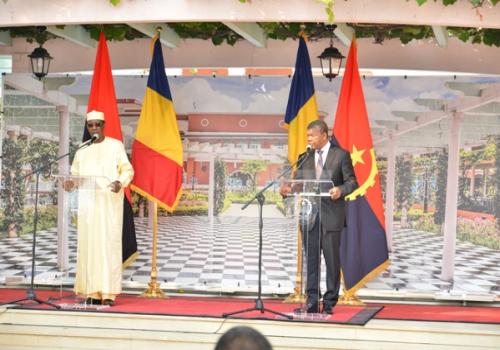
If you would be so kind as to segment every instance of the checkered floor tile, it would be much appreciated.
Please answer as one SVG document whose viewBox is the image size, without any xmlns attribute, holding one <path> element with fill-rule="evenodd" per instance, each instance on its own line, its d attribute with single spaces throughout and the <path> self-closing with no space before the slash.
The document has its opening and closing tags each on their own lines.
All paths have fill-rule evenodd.
<svg viewBox="0 0 500 350">
<path fill-rule="evenodd" d="M 215 218 L 212 223 L 205 217 L 187 217 L 176 216 L 159 218 L 157 262 L 158 280 L 165 289 L 191 290 L 213 292 L 256 292 L 258 285 L 259 236 L 258 219 L 254 217 L 227 217 Z M 440 279 L 442 246 L 442 236 L 416 230 L 395 228 L 394 233 L 390 267 L 375 279 L 369 282 L 362 291 L 367 292 L 379 290 L 496 295 L 500 295 L 500 252 L 463 242 L 457 242 L 455 262 L 455 278 L 453 282 L 445 282 Z M 262 257 L 262 287 L 265 294 L 285 294 L 293 291 L 296 271 L 296 235 L 289 232 L 285 219 L 273 218 L 264 218 Z M 69 269 L 60 273 L 57 269 L 57 235 L 55 230 L 39 231 L 37 236 L 36 273 L 36 284 L 72 285 L 75 273 L 76 233 L 73 229 L 69 234 Z M 0 283 L 5 283 L 7 276 L 20 276 L 28 280 L 31 273 L 31 250 L 32 236 L 28 234 L 20 238 L 0 238 Z M 144 288 L 150 279 L 152 234 L 145 219 L 136 219 L 136 226 L 140 257 L 123 273 L 124 289 Z"/>
</svg>

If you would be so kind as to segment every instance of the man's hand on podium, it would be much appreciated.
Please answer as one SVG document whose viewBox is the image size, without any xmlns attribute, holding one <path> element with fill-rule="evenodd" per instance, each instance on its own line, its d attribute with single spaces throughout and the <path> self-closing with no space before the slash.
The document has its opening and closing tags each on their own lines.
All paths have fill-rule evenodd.
<svg viewBox="0 0 500 350">
<path fill-rule="evenodd" d="M 279 190 L 280 194 L 282 197 L 286 197 L 287 195 L 291 193 L 292 189 L 290 185 L 288 183 L 284 182 L 285 183 L 282 183 Z"/>
<path fill-rule="evenodd" d="M 334 187 L 330 189 L 329 192 L 332 200 L 336 200 L 340 198 L 342 194 L 342 191 L 340 187 Z"/>
<path fill-rule="evenodd" d="M 119 192 L 122 187 L 122 185 L 120 181 L 117 180 L 109 184 L 109 188 L 110 188 L 112 192 L 117 193 Z"/>
</svg>

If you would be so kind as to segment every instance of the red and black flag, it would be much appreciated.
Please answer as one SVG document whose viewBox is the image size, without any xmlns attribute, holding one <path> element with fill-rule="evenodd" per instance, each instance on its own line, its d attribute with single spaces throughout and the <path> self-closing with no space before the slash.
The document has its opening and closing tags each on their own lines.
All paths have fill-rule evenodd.
<svg viewBox="0 0 500 350">
<path fill-rule="evenodd" d="M 340 147 L 350 152 L 354 169 L 359 186 L 355 191 L 346 197 L 347 217 L 347 224 L 342 234 L 340 259 L 346 292 L 352 294 L 377 275 L 389 265 L 384 215 L 379 177 L 362 86 L 358 70 L 356 41 L 352 40 L 341 88 L 333 133 Z"/>
<path fill-rule="evenodd" d="M 105 137 L 110 137 L 123 142 L 123 139 L 112 74 L 109 56 L 105 35 L 102 31 L 100 35 L 95 64 L 87 111 L 97 110 L 104 113 L 105 122 L 106 126 L 104 131 Z M 124 268 L 136 259 L 138 255 L 135 228 L 130 196 L 130 189 L 125 187 L 122 237 L 122 256 Z M 83 141 L 90 139 L 90 135 L 85 127 L 84 132 Z"/>
</svg>

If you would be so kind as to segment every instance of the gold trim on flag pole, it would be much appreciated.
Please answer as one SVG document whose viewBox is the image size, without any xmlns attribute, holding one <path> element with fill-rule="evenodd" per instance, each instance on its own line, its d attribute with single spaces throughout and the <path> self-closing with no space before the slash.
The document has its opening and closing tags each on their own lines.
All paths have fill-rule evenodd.
<svg viewBox="0 0 500 350">
<path fill-rule="evenodd" d="M 302 292 L 302 282 L 303 284 L 302 277 L 303 274 L 302 263 L 303 258 L 302 253 L 302 234 L 299 228 L 297 231 L 297 261 L 296 280 L 295 284 L 294 293 L 289 295 L 284 301 L 284 303 L 296 303 L 305 304 L 306 300 L 306 296 Z"/>
<path fill-rule="evenodd" d="M 155 200 L 153 203 L 153 233 L 152 256 L 152 262 L 151 279 L 148 285 L 149 286 L 141 295 L 141 297 L 152 298 L 168 298 L 165 293 L 161 290 L 160 285 L 157 281 L 157 263 L 156 259 L 157 255 L 157 233 L 158 219 L 157 210 L 158 208 Z"/>
<path fill-rule="evenodd" d="M 347 291 L 343 286 L 343 295 L 339 299 L 338 304 L 343 305 L 364 305 L 364 303 L 358 298 L 356 294 L 358 290 L 388 267 L 390 263 L 389 258 L 369 273 L 361 280 L 354 286 Z"/>
<path fill-rule="evenodd" d="M 352 292 L 347 290 L 343 287 L 343 292 L 341 296 L 339 297 L 338 304 L 341 305 L 362 306 L 366 304 L 356 295 L 356 291 Z"/>
</svg>

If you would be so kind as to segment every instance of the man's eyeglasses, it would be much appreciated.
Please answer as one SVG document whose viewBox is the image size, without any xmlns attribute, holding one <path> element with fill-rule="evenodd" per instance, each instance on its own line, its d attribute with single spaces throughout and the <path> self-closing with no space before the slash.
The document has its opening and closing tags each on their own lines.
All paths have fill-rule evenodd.
<svg viewBox="0 0 500 350">
<path fill-rule="evenodd" d="M 98 128 L 102 127 L 103 124 L 100 122 L 91 123 L 93 122 L 89 123 L 87 123 L 87 126 L 90 128 L 96 127 Z"/>
</svg>

